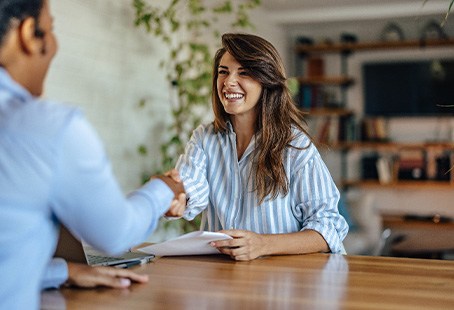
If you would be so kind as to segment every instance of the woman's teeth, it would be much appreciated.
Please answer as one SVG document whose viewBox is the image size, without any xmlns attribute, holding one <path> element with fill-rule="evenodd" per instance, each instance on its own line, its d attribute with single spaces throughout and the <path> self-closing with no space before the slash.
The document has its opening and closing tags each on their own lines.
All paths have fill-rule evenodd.
<svg viewBox="0 0 454 310">
<path fill-rule="evenodd" d="M 239 99 L 244 97 L 244 95 L 239 93 L 225 93 L 224 95 L 226 99 Z"/>
</svg>

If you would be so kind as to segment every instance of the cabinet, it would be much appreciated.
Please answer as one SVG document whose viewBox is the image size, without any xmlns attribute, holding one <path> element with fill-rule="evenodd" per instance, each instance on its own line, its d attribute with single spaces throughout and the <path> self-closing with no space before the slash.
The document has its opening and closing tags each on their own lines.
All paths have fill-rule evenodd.
<svg viewBox="0 0 454 310">
<path fill-rule="evenodd" d="M 298 100 L 301 108 L 308 112 L 308 121 L 315 139 L 320 143 L 329 145 L 331 150 L 339 152 L 340 157 L 340 173 L 339 188 L 346 189 L 353 187 L 370 188 L 447 188 L 452 189 L 454 185 L 454 172 L 450 168 L 454 163 L 454 143 L 411 143 L 387 141 L 372 141 L 363 139 L 362 120 L 358 122 L 358 115 L 348 108 L 347 95 L 347 90 L 355 81 L 348 73 L 348 57 L 354 53 L 369 50 L 415 49 L 429 47 L 443 47 L 454 46 L 454 40 L 449 39 L 423 41 L 413 40 L 394 42 L 376 42 L 325 44 L 310 45 L 306 44 L 299 44 L 295 45 L 296 61 L 296 71 L 300 87 Z M 363 174 L 355 179 L 350 179 L 347 155 L 353 152 L 360 152 L 363 156 L 361 166 L 362 170 L 376 169 L 376 176 Z M 339 74 L 326 76 L 316 65 L 328 54 L 334 54 L 340 57 Z M 319 96 L 324 88 L 338 88 L 339 95 L 337 100 L 326 100 L 326 96 L 321 96 L 322 100 L 308 100 L 309 96 Z M 366 158 L 371 154 L 368 167 Z M 329 128 L 334 129 L 329 133 L 325 133 Z"/>
</svg>

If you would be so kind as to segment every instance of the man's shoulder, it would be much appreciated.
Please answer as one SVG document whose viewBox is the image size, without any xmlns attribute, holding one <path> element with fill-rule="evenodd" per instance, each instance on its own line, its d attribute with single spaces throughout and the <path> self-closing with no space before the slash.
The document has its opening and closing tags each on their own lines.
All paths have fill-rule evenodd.
<svg viewBox="0 0 454 310">
<path fill-rule="evenodd" d="M 31 108 L 37 111 L 46 116 L 53 117 L 57 116 L 58 117 L 62 117 L 66 116 L 80 113 L 80 108 L 65 103 L 49 100 L 38 100 L 32 105 L 27 105 Z"/>
<path fill-rule="evenodd" d="M 77 107 L 53 101 L 45 100 L 37 100 L 35 101 L 26 103 L 26 104 L 16 110 L 11 117 L 16 120 L 16 124 L 21 126 L 22 130 L 33 131 L 37 134 L 41 133 L 44 134 L 50 134 L 53 132 L 59 132 L 70 123 L 72 119 L 79 117 L 82 113 Z"/>
</svg>

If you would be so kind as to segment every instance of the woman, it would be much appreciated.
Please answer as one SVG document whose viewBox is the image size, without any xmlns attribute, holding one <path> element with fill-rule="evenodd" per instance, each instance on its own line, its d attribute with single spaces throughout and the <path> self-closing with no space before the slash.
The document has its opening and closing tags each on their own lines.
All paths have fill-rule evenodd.
<svg viewBox="0 0 454 310">
<path fill-rule="evenodd" d="M 212 103 L 215 119 L 212 124 L 199 126 L 195 131 L 177 165 L 186 190 L 188 200 L 184 218 L 191 220 L 202 211 L 201 230 L 220 231 L 233 237 L 232 240 L 217 241 L 212 243 L 220 252 L 229 255 L 236 260 L 251 260 L 264 255 L 324 252 L 340 253 L 344 251 L 342 242 L 348 230 L 348 225 L 337 209 L 339 193 L 325 165 L 305 129 L 302 114 L 295 106 L 287 87 L 284 66 L 275 48 L 267 41 L 257 36 L 245 34 L 223 34 L 222 39 L 222 48 L 217 51 L 214 60 Z"/>
</svg>

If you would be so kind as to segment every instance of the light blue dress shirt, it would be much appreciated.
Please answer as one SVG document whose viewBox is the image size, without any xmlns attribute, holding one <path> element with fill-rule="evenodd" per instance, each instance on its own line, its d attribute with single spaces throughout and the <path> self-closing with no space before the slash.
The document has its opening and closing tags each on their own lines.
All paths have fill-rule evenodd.
<svg viewBox="0 0 454 310">
<path fill-rule="evenodd" d="M 13 81 L 4 69 L 0 68 L 0 264 L 2 280 L 0 286 L 0 309 L 38 309 L 41 287 L 56 287 L 68 277 L 65 263 L 57 260 L 50 262 L 57 242 L 59 224 L 63 223 L 73 234 L 100 250 L 113 254 L 119 253 L 145 240 L 155 228 L 158 220 L 169 207 L 174 194 L 161 180 L 151 181 L 125 198 L 112 172 L 111 166 L 100 140 L 81 112 L 75 108 L 35 98 L 19 85 Z"/>
<path fill-rule="evenodd" d="M 304 133 L 299 132 L 291 145 L 298 147 L 309 147 L 302 150 L 289 147 L 284 152 L 283 163 L 289 182 L 289 192 L 286 196 L 280 195 L 275 199 L 266 199 L 260 206 L 254 188 L 253 153 L 255 146 L 255 138 L 251 141 L 240 160 L 237 159 L 236 136 L 230 123 L 228 123 L 228 133 L 214 133 L 214 125 L 201 125 L 194 132 L 186 147 L 185 154 L 180 157 L 177 164 L 189 200 L 184 216 L 187 220 L 191 220 L 202 211 L 201 230 L 216 231 L 223 229 L 242 229 L 264 234 L 290 233 L 310 229 L 317 231 L 324 237 L 332 253 L 345 253 L 342 242 L 348 231 L 348 224 L 338 212 L 337 206 L 340 195 L 325 164 L 316 148 Z"/>
</svg>

